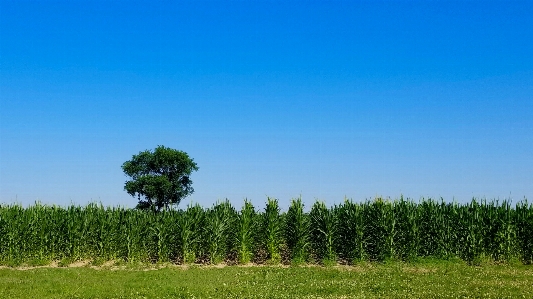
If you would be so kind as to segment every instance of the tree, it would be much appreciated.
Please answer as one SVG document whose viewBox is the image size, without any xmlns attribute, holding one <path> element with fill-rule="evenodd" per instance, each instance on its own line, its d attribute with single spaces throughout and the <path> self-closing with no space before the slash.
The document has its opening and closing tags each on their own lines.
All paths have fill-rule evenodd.
<svg viewBox="0 0 533 299">
<path fill-rule="evenodd" d="M 199 169 L 196 163 L 185 152 L 165 147 L 160 145 L 153 151 L 146 150 L 134 155 L 130 161 L 126 161 L 122 166 L 124 173 L 132 179 L 126 182 L 124 190 L 134 198 L 137 194 L 138 200 L 137 208 L 142 209 L 151 209 L 155 211 L 159 211 L 163 208 L 167 208 L 173 204 L 179 204 L 182 199 L 193 193 L 192 182 L 190 178 L 191 173 Z"/>
</svg>

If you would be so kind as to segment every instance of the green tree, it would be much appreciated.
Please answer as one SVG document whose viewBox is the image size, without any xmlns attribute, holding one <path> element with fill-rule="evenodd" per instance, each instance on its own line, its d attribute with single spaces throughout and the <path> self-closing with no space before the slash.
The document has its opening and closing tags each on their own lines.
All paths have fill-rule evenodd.
<svg viewBox="0 0 533 299">
<path fill-rule="evenodd" d="M 160 145 L 153 151 L 146 150 L 134 155 L 130 161 L 126 161 L 122 166 L 124 173 L 132 179 L 126 182 L 124 190 L 134 198 L 137 194 L 138 200 L 137 209 L 151 209 L 155 211 L 159 211 L 163 208 L 167 208 L 173 204 L 179 204 L 182 199 L 193 193 L 192 182 L 190 178 L 191 173 L 199 169 L 196 163 L 185 152 L 165 147 Z"/>
</svg>

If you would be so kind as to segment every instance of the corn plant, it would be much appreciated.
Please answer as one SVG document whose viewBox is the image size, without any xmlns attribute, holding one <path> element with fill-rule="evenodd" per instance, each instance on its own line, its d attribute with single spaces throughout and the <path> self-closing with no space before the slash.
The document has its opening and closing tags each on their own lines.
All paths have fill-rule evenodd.
<svg viewBox="0 0 533 299">
<path fill-rule="evenodd" d="M 153 257 L 160 262 L 174 262 L 178 260 L 179 253 L 178 252 L 178 243 L 179 227 L 177 219 L 180 212 L 175 210 L 164 210 L 154 217 L 155 224 L 153 226 L 153 233 L 154 241 L 157 245 L 157 256 Z"/>
<path fill-rule="evenodd" d="M 308 238 L 308 227 L 309 223 L 307 215 L 305 215 L 303 210 L 304 208 L 301 198 L 293 199 L 285 217 L 285 224 L 284 228 L 285 240 L 290 253 L 290 257 L 293 263 L 298 264 L 305 262 L 307 258 L 307 249 L 309 243 Z"/>
<path fill-rule="evenodd" d="M 254 233 L 256 229 L 256 213 L 252 203 L 247 200 L 245 200 L 244 204 L 239 214 L 238 219 L 237 232 L 236 236 L 237 250 L 238 260 L 240 264 L 245 264 L 249 263 L 252 259 L 253 254 L 254 238 Z"/>
<path fill-rule="evenodd" d="M 454 256 L 457 250 L 453 245 L 455 242 L 457 228 L 453 226 L 456 224 L 455 214 L 459 208 L 454 204 L 445 204 L 441 199 L 440 203 L 431 199 L 426 199 L 417 205 L 419 238 L 418 256 L 425 257 L 448 258 Z"/>
<path fill-rule="evenodd" d="M 498 201 L 487 203 L 486 201 L 481 206 L 482 212 L 483 240 L 484 255 L 485 255 L 497 261 L 509 261 L 513 257 L 515 250 L 514 238 L 515 230 L 512 221 L 510 204 L 505 200 L 501 205 Z"/>
<path fill-rule="evenodd" d="M 198 205 L 190 205 L 185 212 L 181 210 L 178 214 L 177 221 L 178 225 L 177 240 L 179 255 L 181 259 L 184 263 L 194 263 L 197 257 L 203 252 L 200 247 L 201 236 L 201 231 L 204 221 L 204 210 Z"/>
<path fill-rule="evenodd" d="M 458 207 L 456 216 L 457 236 L 456 243 L 458 254 L 461 258 L 470 263 L 475 263 L 482 257 L 483 251 L 482 210 L 479 203 L 473 199 L 469 204 Z"/>
<path fill-rule="evenodd" d="M 367 241 L 365 250 L 368 254 L 369 260 L 383 260 L 395 257 L 395 246 L 394 242 L 396 231 L 396 222 L 394 215 L 392 203 L 381 198 L 377 198 L 372 202 L 367 201 L 364 206 L 363 215 L 365 223 L 366 223 L 364 232 Z"/>
<path fill-rule="evenodd" d="M 393 235 L 395 248 L 397 248 L 391 252 L 395 252 L 398 257 L 404 260 L 411 260 L 416 259 L 420 245 L 419 222 L 419 211 L 417 207 L 413 202 L 404 200 L 402 195 L 399 201 L 394 202 L 393 209 L 395 220 L 394 222 L 396 226 Z"/>
<path fill-rule="evenodd" d="M 264 247 L 267 253 L 267 257 L 271 263 L 279 263 L 281 259 L 280 249 L 282 233 L 282 223 L 280 215 L 280 211 L 277 198 L 275 199 L 268 197 L 266 205 L 265 210 L 262 216 L 262 225 L 261 227 L 263 240 L 262 241 Z"/>
<path fill-rule="evenodd" d="M 517 203 L 516 208 L 515 222 L 516 230 L 516 241 L 518 244 L 519 250 L 523 263 L 528 264 L 533 264 L 533 204 L 529 204 L 525 198 L 522 202 Z"/>
<path fill-rule="evenodd" d="M 516 256 L 516 230 L 515 226 L 513 222 L 513 215 L 510 203 L 505 200 L 498 210 L 498 229 L 494 240 L 496 244 L 498 244 L 493 253 L 493 258 L 496 260 L 510 261 L 512 258 Z"/>
<path fill-rule="evenodd" d="M 313 253 L 315 254 L 318 260 L 326 263 L 330 263 L 336 261 L 335 243 L 336 229 L 335 217 L 333 209 L 328 209 L 323 202 L 318 201 L 314 203 L 310 212 L 310 232 L 309 234 Z"/>
<path fill-rule="evenodd" d="M 226 256 L 229 251 L 228 246 L 229 240 L 235 237 L 231 234 L 235 233 L 232 228 L 236 219 L 236 212 L 229 202 L 227 201 L 218 204 L 208 211 L 206 215 L 205 228 L 206 229 L 205 236 L 210 262 L 214 264 L 220 263 Z"/>
<path fill-rule="evenodd" d="M 365 223 L 363 216 L 363 205 L 354 203 L 351 200 L 345 199 L 344 203 L 336 207 L 336 221 L 338 240 L 336 244 L 336 251 L 340 259 L 341 259 L 348 263 L 362 261 L 367 258 L 365 250 L 366 242 L 366 238 L 364 233 Z"/>
<path fill-rule="evenodd" d="M 281 262 L 281 254 L 296 263 L 310 260 L 329 263 L 337 260 L 348 263 L 364 260 L 381 260 L 392 258 L 411 260 L 418 257 L 461 258 L 473 264 L 484 258 L 503 262 L 518 259 L 527 264 L 533 262 L 533 206 L 525 199 L 513 206 L 507 201 L 472 201 L 468 204 L 446 203 L 442 200 L 424 199 L 417 203 L 401 198 L 394 201 L 379 199 L 358 203 L 346 200 L 342 204 L 329 208 L 323 203 L 315 202 L 310 213 L 304 213 L 301 198 L 293 200 L 287 212 L 281 215 L 277 200 L 269 198 L 264 212 L 256 213 L 252 204 L 246 200 L 239 214 L 227 201 L 218 204 L 207 210 L 197 205 L 188 206 L 186 210 L 146 211 L 90 204 L 84 207 L 76 206 L 61 207 L 35 204 L 25 208 L 19 205 L 0 205 L 0 263 L 17 263 L 35 260 L 45 261 L 60 260 L 94 259 L 154 262 L 206 262 L 217 263 L 225 259 L 237 260 L 241 263 L 269 259 L 271 263 Z"/>
</svg>

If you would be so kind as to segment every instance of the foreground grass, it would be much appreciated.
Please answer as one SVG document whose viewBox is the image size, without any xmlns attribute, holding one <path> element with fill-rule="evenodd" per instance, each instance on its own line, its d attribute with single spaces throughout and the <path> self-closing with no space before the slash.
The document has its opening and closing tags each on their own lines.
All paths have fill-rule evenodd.
<svg viewBox="0 0 533 299">
<path fill-rule="evenodd" d="M 315 266 L 295 267 L 264 266 L 242 267 L 238 266 L 218 267 L 203 266 L 186 268 L 169 266 L 154 270 L 145 266 L 107 267 L 92 268 L 88 267 L 64 268 L 45 267 L 22 270 L 21 268 L 0 268 L 0 298 L 530 298 L 533 293 L 533 267 L 520 265 L 497 265 L 469 266 L 461 262 L 444 262 L 440 261 L 409 264 L 396 262 L 380 264 L 367 263 L 349 267 L 338 266 L 325 268 Z"/>
</svg>

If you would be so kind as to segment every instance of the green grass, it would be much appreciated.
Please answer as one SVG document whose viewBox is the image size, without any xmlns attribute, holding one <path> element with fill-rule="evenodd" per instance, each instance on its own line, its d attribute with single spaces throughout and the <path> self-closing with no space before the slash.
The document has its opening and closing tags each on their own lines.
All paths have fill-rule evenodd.
<svg viewBox="0 0 533 299">
<path fill-rule="evenodd" d="M 470 266 L 460 261 L 440 261 L 424 260 L 416 263 L 388 262 L 384 263 L 362 263 L 349 267 L 340 266 L 330 267 L 306 266 L 285 268 L 278 266 L 255 266 L 251 267 L 229 266 L 223 268 L 204 266 L 184 268 L 173 266 L 147 271 L 152 265 L 135 265 L 127 264 L 117 269 L 80 267 L 81 268 L 39 268 L 23 270 L 11 268 L 0 268 L 0 298 L 530 298 L 533 293 L 533 268 L 519 263 L 502 265 L 488 264 L 481 266 Z"/>
</svg>

